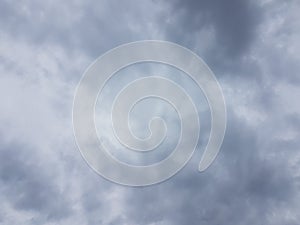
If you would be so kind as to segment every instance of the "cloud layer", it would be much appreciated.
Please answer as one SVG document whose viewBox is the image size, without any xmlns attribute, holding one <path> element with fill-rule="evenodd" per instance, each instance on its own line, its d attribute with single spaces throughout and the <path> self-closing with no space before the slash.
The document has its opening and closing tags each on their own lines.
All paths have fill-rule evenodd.
<svg viewBox="0 0 300 225">
<path fill-rule="evenodd" d="M 300 115 L 299 99 L 300 45 L 299 2 L 295 0 L 280 1 L 274 0 L 254 1 L 222 0 L 180 1 L 98 1 L 92 2 L 76 0 L 69 3 L 54 1 L 23 1 L 15 3 L 4 0 L 0 2 L 0 103 L 0 224 L 7 224 L 183 224 L 268 224 L 272 225 L 297 224 L 300 219 L 299 171 L 300 167 L 299 141 Z M 84 70 L 97 57 L 111 48 L 123 43 L 144 39 L 159 39 L 173 41 L 189 48 L 201 56 L 216 74 L 224 91 L 228 113 L 228 126 L 221 153 L 211 167 L 205 173 L 197 173 L 197 167 L 204 144 L 200 142 L 198 150 L 188 165 L 174 177 L 161 184 L 142 188 L 129 188 L 111 183 L 96 175 L 83 160 L 75 143 L 72 127 L 72 105 L 74 92 Z M 184 85 L 185 81 L 178 79 Z"/>
</svg>

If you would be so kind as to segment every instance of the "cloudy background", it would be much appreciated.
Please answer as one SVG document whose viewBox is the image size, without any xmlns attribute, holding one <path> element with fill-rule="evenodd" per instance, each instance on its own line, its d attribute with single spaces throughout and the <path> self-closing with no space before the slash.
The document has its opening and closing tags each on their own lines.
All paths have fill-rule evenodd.
<svg viewBox="0 0 300 225">
<path fill-rule="evenodd" d="M 63 1 L 17 1 L 0 0 L 0 189 L 0 224 L 139 224 L 153 225 L 194 224 L 214 225 L 225 224 L 250 224 L 295 225 L 300 223 L 300 106 L 298 102 L 300 98 L 300 2 L 296 0 L 240 0 L 132 1 L 90 1 L 76 0 L 71 2 Z M 214 72 L 222 87 L 226 101 L 228 114 L 227 130 L 221 152 L 211 167 L 203 173 L 197 173 L 197 165 L 201 156 L 201 151 L 197 151 L 188 165 L 171 179 L 161 184 L 140 188 L 123 187 L 107 181 L 92 171 L 82 158 L 76 146 L 72 128 L 72 105 L 75 89 L 84 71 L 95 58 L 112 48 L 124 43 L 144 39 L 156 39 L 172 41 L 191 49 L 203 58 Z"/>
</svg>

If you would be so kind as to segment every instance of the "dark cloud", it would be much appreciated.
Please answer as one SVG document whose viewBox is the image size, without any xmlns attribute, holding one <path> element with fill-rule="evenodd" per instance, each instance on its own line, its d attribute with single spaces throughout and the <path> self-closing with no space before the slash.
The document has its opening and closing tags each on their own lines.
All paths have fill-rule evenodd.
<svg viewBox="0 0 300 225">
<path fill-rule="evenodd" d="M 264 9 L 255 1 L 248 1 L 231 0 L 229 1 L 215 0 L 210 1 L 206 0 L 189 0 L 187 1 L 168 1 L 169 5 L 169 10 L 162 16 L 161 23 L 165 31 L 167 39 L 178 43 L 184 45 L 198 53 L 219 76 L 225 75 L 234 76 L 242 76 L 250 78 L 256 78 L 261 75 L 256 62 L 252 58 L 245 57 L 250 50 L 252 45 L 258 40 L 259 25 L 264 21 Z"/>
<path fill-rule="evenodd" d="M 218 51 L 224 51 L 224 55 L 230 58 L 233 57 L 238 57 L 244 53 L 250 46 L 256 36 L 257 27 L 262 21 L 262 10 L 255 1 L 249 1 L 229 0 L 231 1 L 214 0 L 210 1 L 206 0 L 196 1 L 198 0 L 190 0 L 186 1 L 180 1 L 170 2 L 172 6 L 171 13 L 171 17 L 175 17 L 175 22 L 171 28 L 169 36 L 171 37 L 173 32 L 178 32 L 180 36 L 177 37 L 182 41 L 186 36 L 193 39 L 193 41 L 199 41 L 201 44 L 201 37 L 197 36 L 197 31 L 212 26 L 215 33 L 216 41 L 215 45 Z"/>
<path fill-rule="evenodd" d="M 56 181 L 54 173 L 42 164 L 41 160 L 36 156 L 36 152 L 28 147 L 10 143 L 6 146 L 2 144 L 0 154 L 1 163 L 0 164 L 0 175 L 1 189 L 2 201 L 10 201 L 15 209 L 25 211 L 30 211 L 32 210 L 38 212 L 40 217 L 50 221 L 57 221 L 68 216 L 72 211 L 72 207 L 68 199 L 65 195 L 65 190 L 60 190 L 59 185 Z"/>
<path fill-rule="evenodd" d="M 161 222 L 163 224 L 206 224 L 210 225 L 217 224 L 255 224 L 259 223 L 268 224 L 281 224 L 272 222 L 269 219 L 274 211 L 281 211 L 283 207 L 296 213 L 297 210 L 292 208 L 297 204 L 294 198 L 298 195 L 297 182 L 293 175 L 289 170 L 289 165 L 278 156 L 271 160 L 265 155 L 261 154 L 265 146 L 260 146 L 260 142 L 255 130 L 245 124 L 242 119 L 238 119 L 232 111 L 229 120 L 229 125 L 222 152 L 214 166 L 204 173 L 199 173 L 196 171 L 197 163 L 188 166 L 176 176 L 160 185 L 139 189 L 130 190 L 131 194 L 127 196 L 127 204 L 126 212 L 130 219 L 122 221 L 125 223 L 132 223 L 137 224 L 144 223 L 149 224 Z M 292 224 L 296 222 L 293 218 L 286 218 L 281 221 L 285 224 Z"/>
</svg>

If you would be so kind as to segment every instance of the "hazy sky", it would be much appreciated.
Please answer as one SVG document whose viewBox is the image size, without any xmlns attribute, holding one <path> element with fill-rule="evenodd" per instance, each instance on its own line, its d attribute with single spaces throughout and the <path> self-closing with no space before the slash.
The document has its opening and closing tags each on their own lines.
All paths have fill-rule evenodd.
<svg viewBox="0 0 300 225">
<path fill-rule="evenodd" d="M 111 1 L 86 1 L 82 0 L 68 1 L 14 1 L 0 0 L 0 197 L 0 224 L 54 224 L 82 225 L 87 224 L 171 225 L 178 224 L 213 225 L 228 224 L 297 225 L 300 220 L 300 103 L 300 2 L 296 0 L 225 0 Z M 72 104 L 76 87 L 84 71 L 94 59 L 114 47 L 129 42 L 144 39 L 155 39 L 171 41 L 187 47 L 203 58 L 216 75 L 224 92 L 228 112 L 227 130 L 221 152 L 210 168 L 203 173 L 197 173 L 197 166 L 201 157 L 201 145 L 187 166 L 172 178 L 158 185 L 140 188 L 126 187 L 109 182 L 93 172 L 82 158 L 76 146 L 72 125 Z"/>
</svg>

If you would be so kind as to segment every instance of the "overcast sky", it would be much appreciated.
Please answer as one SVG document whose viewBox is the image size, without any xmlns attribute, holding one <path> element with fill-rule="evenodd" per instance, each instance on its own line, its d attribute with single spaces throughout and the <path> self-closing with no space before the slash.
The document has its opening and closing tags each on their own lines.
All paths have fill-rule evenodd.
<svg viewBox="0 0 300 225">
<path fill-rule="evenodd" d="M 189 224 L 214 225 L 226 224 L 297 225 L 300 220 L 300 24 L 300 2 L 296 0 L 204 0 L 102 1 L 90 1 L 24 0 L 16 2 L 5 0 L 0 0 L 0 224 L 10 225 L 19 224 L 59 224 L 82 225 L 86 224 L 173 225 Z M 99 56 L 112 48 L 124 43 L 145 39 L 154 39 L 172 41 L 190 49 L 202 57 L 216 75 L 224 92 L 228 115 L 227 130 L 220 154 L 209 169 L 203 173 L 197 173 L 197 166 L 201 157 L 201 144 L 188 165 L 172 178 L 160 184 L 141 188 L 126 187 L 109 182 L 96 174 L 82 158 L 77 148 L 72 127 L 72 106 L 75 89 L 85 69 Z"/>
</svg>

